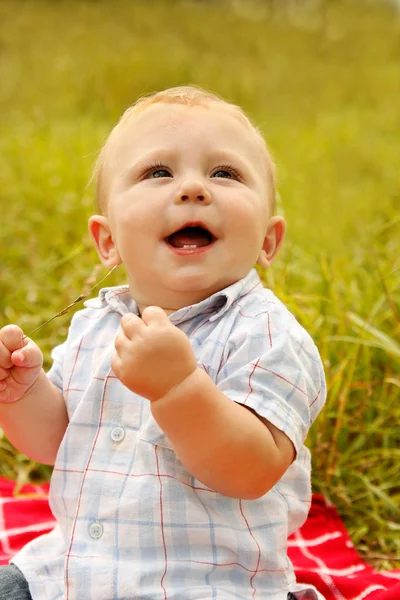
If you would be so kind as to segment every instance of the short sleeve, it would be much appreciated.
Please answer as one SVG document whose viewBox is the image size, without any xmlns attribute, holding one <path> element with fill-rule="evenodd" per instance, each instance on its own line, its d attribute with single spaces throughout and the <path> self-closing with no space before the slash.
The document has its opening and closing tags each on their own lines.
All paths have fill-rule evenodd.
<svg viewBox="0 0 400 600">
<path fill-rule="evenodd" d="M 50 380 L 59 390 L 62 394 L 64 387 L 64 380 L 67 363 L 67 357 L 70 353 L 71 348 L 81 336 L 85 325 L 89 320 L 84 316 L 93 309 L 87 307 L 86 309 L 75 312 L 72 316 L 68 331 L 67 337 L 64 342 L 54 348 L 51 352 L 51 357 L 53 361 L 52 365 L 47 373 L 47 376 Z M 89 300 L 96 306 L 97 298 Z"/>
<path fill-rule="evenodd" d="M 298 452 L 303 444 L 311 425 L 323 406 L 326 396 L 326 385 L 322 362 L 318 351 L 310 336 L 285 307 L 281 306 L 277 309 L 260 311 L 257 317 L 242 323 L 233 331 L 228 343 L 226 360 L 219 372 L 217 382 L 219 388 L 226 396 L 234 401 L 250 408 L 276 426 L 290 438 Z"/>
<path fill-rule="evenodd" d="M 66 348 L 66 341 L 60 345 L 54 348 L 51 353 L 51 358 L 54 360 L 50 369 L 47 373 L 47 376 L 52 383 L 58 388 L 61 393 L 63 393 L 63 375 L 64 359 Z"/>
</svg>

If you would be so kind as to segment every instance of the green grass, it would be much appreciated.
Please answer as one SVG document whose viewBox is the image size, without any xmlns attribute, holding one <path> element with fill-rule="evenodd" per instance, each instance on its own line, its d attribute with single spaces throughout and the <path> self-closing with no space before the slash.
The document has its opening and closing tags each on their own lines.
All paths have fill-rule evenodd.
<svg viewBox="0 0 400 600">
<path fill-rule="evenodd" d="M 28 332 L 71 302 L 84 288 L 98 260 L 88 238 L 86 222 L 93 209 L 92 189 L 87 184 L 95 157 L 108 132 L 125 108 L 144 92 L 189 82 L 203 85 L 242 105 L 263 131 L 278 164 L 280 205 L 289 225 L 285 248 L 265 279 L 313 336 L 324 359 L 329 389 L 328 404 L 310 432 L 308 443 L 313 452 L 313 486 L 336 504 L 360 553 L 379 568 L 399 567 L 399 508 L 400 288 L 399 107 L 400 15 L 383 2 L 352 1 L 301 2 L 296 12 L 289 0 L 203 2 L 106 0 L 75 2 L 3 0 L 0 4 L 0 112 L 1 118 L 0 161 L 0 326 L 16 321 Z M 36 465 L 14 451 L 4 437 L 0 441 L 0 472 L 21 482 L 50 476 L 48 468 Z M 35 334 L 49 367 L 49 350 L 66 336 L 70 315 L 59 318 Z M 110 277 L 110 285 L 125 280 L 118 271 Z"/>
</svg>

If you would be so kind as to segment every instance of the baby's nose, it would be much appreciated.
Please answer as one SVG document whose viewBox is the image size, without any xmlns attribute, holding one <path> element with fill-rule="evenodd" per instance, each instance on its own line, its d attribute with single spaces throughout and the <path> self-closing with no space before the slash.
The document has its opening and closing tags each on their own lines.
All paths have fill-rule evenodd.
<svg viewBox="0 0 400 600">
<path fill-rule="evenodd" d="M 211 201 L 211 196 L 210 194 L 202 182 L 197 180 L 187 180 L 182 183 L 177 195 L 177 202 L 186 202 L 192 200 L 199 201 L 208 205 Z"/>
</svg>

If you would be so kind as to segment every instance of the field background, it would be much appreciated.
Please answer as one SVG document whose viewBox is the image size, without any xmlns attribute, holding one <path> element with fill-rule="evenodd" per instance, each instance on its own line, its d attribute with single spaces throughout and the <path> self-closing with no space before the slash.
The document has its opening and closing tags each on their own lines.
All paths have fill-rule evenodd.
<svg viewBox="0 0 400 600">
<path fill-rule="evenodd" d="M 95 278 L 105 276 L 105 269 L 92 270 L 98 261 L 87 234 L 87 219 L 93 210 L 93 189 L 88 183 L 95 157 L 112 125 L 139 94 L 189 82 L 202 85 L 243 106 L 265 135 L 278 166 L 279 210 L 289 222 L 286 246 L 264 279 L 314 337 L 324 359 L 329 389 L 328 403 L 307 440 L 313 452 L 313 486 L 335 503 L 360 553 L 378 568 L 400 567 L 399 483 L 400 349 L 400 202 L 399 177 L 400 81 L 400 12 L 394 5 L 364 0 L 172 1 L 93 0 L 89 1 L 0 1 L 0 326 L 15 321 L 28 332 L 72 302 Z M 30 462 L 11 447 L 0 431 L 0 473 L 21 482 L 49 478 L 50 469 Z M 65 338 L 70 317 L 66 314 L 33 335 L 45 354 L 47 368 L 50 349 Z M 106 285 L 125 282 L 121 270 L 110 277 Z"/>
</svg>

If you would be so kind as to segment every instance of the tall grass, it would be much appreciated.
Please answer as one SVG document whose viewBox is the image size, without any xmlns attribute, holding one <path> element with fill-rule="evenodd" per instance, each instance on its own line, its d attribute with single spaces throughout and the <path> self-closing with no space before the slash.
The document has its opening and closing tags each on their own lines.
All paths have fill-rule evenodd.
<svg viewBox="0 0 400 600">
<path fill-rule="evenodd" d="M 392 6 L 379 2 L 342 0 L 320 2 L 284 0 L 207 2 L 102 0 L 60 2 L 3 0 L 0 4 L 0 153 L 0 251 L 0 326 L 16 321 L 28 332 L 70 303 L 83 290 L 97 260 L 86 230 L 86 222 L 93 209 L 92 189 L 87 185 L 94 160 L 104 138 L 123 110 L 144 92 L 185 83 L 201 84 L 242 105 L 263 131 L 275 157 L 279 175 L 279 211 L 284 213 L 289 226 L 285 248 L 271 270 L 261 275 L 313 336 L 324 359 L 329 389 L 328 404 L 310 432 L 308 443 L 313 453 L 313 486 L 336 504 L 359 551 L 372 563 L 384 569 L 399 565 L 399 537 L 400 296 L 399 105 L 400 75 L 399 15 Z M 48 478 L 50 469 L 36 465 L 17 453 L 4 438 L 0 440 L 0 472 L 21 482 L 31 478 Z M 70 317 L 65 315 L 34 334 L 49 364 L 49 349 L 65 338 Z M 125 281 L 120 269 L 110 277 L 109 285 Z"/>
</svg>

